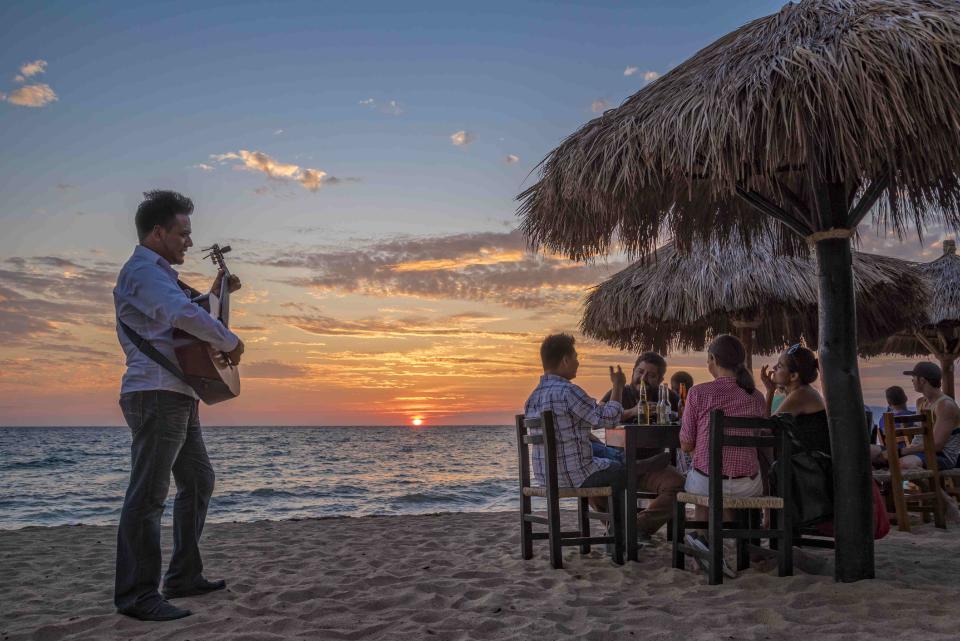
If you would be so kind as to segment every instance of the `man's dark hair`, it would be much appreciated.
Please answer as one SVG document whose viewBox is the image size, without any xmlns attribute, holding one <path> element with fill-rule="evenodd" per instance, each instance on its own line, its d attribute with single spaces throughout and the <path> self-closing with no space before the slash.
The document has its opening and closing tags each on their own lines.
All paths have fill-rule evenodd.
<svg viewBox="0 0 960 641">
<path fill-rule="evenodd" d="M 886 400 L 888 405 L 893 406 L 906 405 L 908 398 L 903 388 L 899 386 L 890 386 L 885 391 Z"/>
<path fill-rule="evenodd" d="M 543 341 L 540 348 L 540 353 L 542 364 L 544 369 L 553 369 L 557 367 L 565 356 L 573 355 L 575 351 L 575 338 L 569 334 L 561 333 L 547 336 Z"/>
<path fill-rule="evenodd" d="M 641 354 L 635 362 L 634 369 L 644 362 L 652 364 L 656 366 L 661 378 L 665 375 L 667 368 L 667 364 L 664 358 L 656 352 L 649 351 Z"/>
<path fill-rule="evenodd" d="M 692 387 L 694 383 L 692 375 L 685 371 L 677 371 L 672 375 L 670 380 L 672 385 L 675 381 L 678 385 L 683 383 L 688 391 Z"/>
<path fill-rule="evenodd" d="M 158 224 L 166 230 L 171 229 L 178 214 L 192 214 L 194 207 L 192 200 L 177 192 L 166 190 L 155 190 L 144 192 L 144 199 L 137 208 L 135 220 L 138 238 L 141 242 Z"/>
</svg>

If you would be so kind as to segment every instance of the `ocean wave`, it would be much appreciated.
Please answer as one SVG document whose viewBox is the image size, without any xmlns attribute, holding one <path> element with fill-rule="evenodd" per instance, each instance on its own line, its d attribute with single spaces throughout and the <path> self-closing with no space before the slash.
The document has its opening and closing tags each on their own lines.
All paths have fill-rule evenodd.
<svg viewBox="0 0 960 641">
<path fill-rule="evenodd" d="M 36 469 L 50 467 L 73 465 L 77 463 L 75 460 L 63 457 L 53 456 L 49 456 L 45 458 L 28 461 L 15 461 L 0 465 L 0 469 L 12 470 L 31 469 Z"/>
</svg>

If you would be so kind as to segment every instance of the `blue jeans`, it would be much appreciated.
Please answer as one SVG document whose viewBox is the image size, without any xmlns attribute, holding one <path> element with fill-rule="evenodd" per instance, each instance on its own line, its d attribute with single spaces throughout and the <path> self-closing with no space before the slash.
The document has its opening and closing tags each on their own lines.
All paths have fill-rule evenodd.
<svg viewBox="0 0 960 641">
<path fill-rule="evenodd" d="M 214 473 L 205 448 L 198 413 L 198 401 L 183 394 L 160 390 L 121 394 L 120 407 L 132 434 L 130 479 L 119 522 L 114 603 L 120 612 L 148 611 L 162 599 L 159 590 L 161 571 L 160 525 L 172 473 L 177 487 L 173 517 L 174 544 L 172 557 L 164 581 L 167 588 L 176 589 L 188 587 L 201 578 L 203 567 L 198 545 L 214 484 Z"/>
<path fill-rule="evenodd" d="M 594 441 L 591 441 L 592 451 L 592 456 L 595 458 L 603 458 L 612 460 L 624 465 L 624 453 L 623 449 L 606 446 L 605 444 Z"/>
</svg>

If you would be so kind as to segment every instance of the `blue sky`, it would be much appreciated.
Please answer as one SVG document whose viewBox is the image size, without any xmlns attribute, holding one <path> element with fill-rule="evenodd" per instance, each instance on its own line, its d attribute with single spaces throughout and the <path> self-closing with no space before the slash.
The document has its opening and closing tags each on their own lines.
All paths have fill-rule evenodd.
<svg viewBox="0 0 960 641">
<path fill-rule="evenodd" d="M 249 234 L 277 233 L 277 212 L 289 225 L 322 224 L 348 234 L 373 227 L 384 232 L 438 232 L 491 227 L 514 218 L 514 198 L 534 164 L 561 139 L 591 117 L 593 100 L 617 103 L 644 85 L 643 71 L 662 72 L 724 32 L 778 7 L 767 2 L 589 3 L 485 3 L 482 9 L 463 3 L 198 3 L 6 3 L 0 10 L 5 42 L 0 58 L 0 92 L 15 87 L 9 80 L 23 62 L 41 58 L 49 63 L 44 77 L 59 99 L 41 110 L 0 105 L 2 217 L 35 248 L 47 244 L 33 211 L 46 210 L 45 220 L 68 218 L 79 211 L 107 223 L 127 214 L 145 184 L 174 184 L 190 191 L 198 202 L 216 203 L 218 227 L 230 217 Z M 296 163 L 363 181 L 316 194 L 291 192 L 265 205 L 248 194 L 264 176 L 202 175 L 189 168 L 217 154 L 243 149 L 261 150 L 281 162 Z M 466 130 L 476 139 L 464 149 L 450 145 L 450 134 Z M 124 235 L 96 235 L 113 246 L 123 245 Z M 85 239 L 89 219 L 69 228 Z M 402 114 L 384 113 L 390 100 L 397 101 Z M 67 195 L 54 190 L 57 184 L 74 186 Z M 624 76 L 626 66 L 638 66 L 639 74 Z M 515 165 L 503 162 L 509 153 L 521 158 Z M 363 107 L 358 102 L 373 98 L 378 107 Z"/>
<path fill-rule="evenodd" d="M 312 424 L 399 423 L 419 416 L 430 422 L 508 422 L 538 375 L 537 343 L 547 331 L 576 329 L 583 292 L 625 265 L 621 255 L 583 267 L 557 257 L 528 255 L 516 233 L 515 196 L 533 180 L 529 173 L 553 147 L 583 124 L 733 28 L 781 8 L 774 2 L 395 3 L 331 2 L 242 3 L 19 2 L 0 3 L 0 225 L 0 424 L 117 424 L 116 397 L 122 365 L 112 322 L 112 280 L 135 243 L 132 216 L 143 190 L 162 187 L 183 191 L 195 200 L 194 237 L 198 245 L 227 241 L 235 250 L 228 260 L 246 284 L 233 308 L 247 348 L 244 395 L 209 411 L 209 423 Z M 596 396 L 605 392 L 604 371 L 609 364 L 630 364 L 634 356 L 583 340 L 585 367 L 579 381 Z M 865 363 L 865 390 L 873 403 L 902 368 L 896 360 Z M 939 233 L 923 244 L 870 241 L 880 251 L 920 259 L 936 257 Z M 196 286 L 213 274 L 194 252 L 182 272 Z M 705 377 L 703 354 L 671 355 L 675 365 Z M 374 402 L 363 390 L 381 390 Z"/>
</svg>

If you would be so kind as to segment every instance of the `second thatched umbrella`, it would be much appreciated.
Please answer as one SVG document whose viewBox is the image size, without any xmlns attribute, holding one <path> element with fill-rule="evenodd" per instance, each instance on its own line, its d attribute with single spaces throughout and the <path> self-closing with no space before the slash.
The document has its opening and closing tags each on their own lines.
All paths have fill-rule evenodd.
<svg viewBox="0 0 960 641">
<path fill-rule="evenodd" d="M 772 242 L 760 240 L 747 252 L 742 245 L 697 244 L 688 252 L 682 252 L 672 243 L 660 247 L 653 257 L 636 262 L 593 289 L 587 298 L 581 323 L 583 333 L 621 349 L 669 351 L 673 349 L 702 350 L 713 335 L 726 332 L 740 335 L 750 353 L 770 354 L 803 337 L 813 345 L 818 338 L 816 267 L 809 258 L 777 256 Z M 853 256 L 857 306 L 857 332 L 862 344 L 876 343 L 906 329 L 917 327 L 924 321 L 917 314 L 926 307 L 930 296 L 923 278 L 913 270 L 914 264 L 899 259 L 857 252 Z"/>
<path fill-rule="evenodd" d="M 939 360 L 943 371 L 943 387 L 945 394 L 955 396 L 955 380 L 954 363 L 960 356 L 960 257 L 956 256 L 956 240 L 946 240 L 943 245 L 943 255 L 934 261 L 917 265 L 916 269 L 923 276 L 931 292 L 930 303 L 925 308 L 927 323 L 911 331 L 904 331 L 890 337 L 879 351 L 908 356 L 931 354 Z"/>
</svg>

